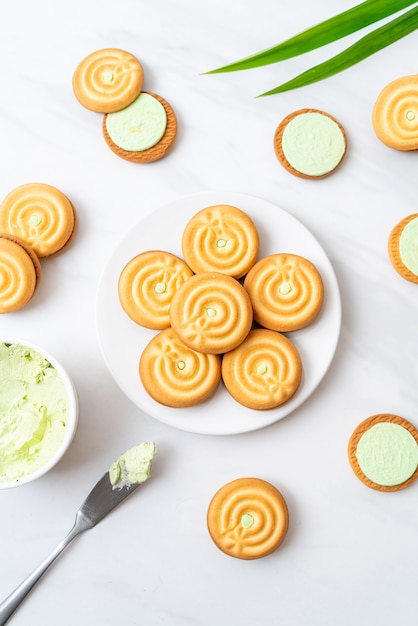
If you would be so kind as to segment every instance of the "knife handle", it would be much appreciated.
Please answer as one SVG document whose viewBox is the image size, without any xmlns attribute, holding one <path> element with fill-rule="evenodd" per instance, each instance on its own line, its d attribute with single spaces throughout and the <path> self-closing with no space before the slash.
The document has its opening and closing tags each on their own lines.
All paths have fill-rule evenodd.
<svg viewBox="0 0 418 626">
<path fill-rule="evenodd" d="M 91 527 L 90 523 L 80 511 L 77 514 L 74 526 L 66 536 L 40 565 L 30 574 L 25 578 L 19 586 L 6 597 L 4 601 L 0 603 L 0 626 L 4 626 L 9 619 L 24 600 L 39 580 L 50 566 L 76 536 Z"/>
</svg>

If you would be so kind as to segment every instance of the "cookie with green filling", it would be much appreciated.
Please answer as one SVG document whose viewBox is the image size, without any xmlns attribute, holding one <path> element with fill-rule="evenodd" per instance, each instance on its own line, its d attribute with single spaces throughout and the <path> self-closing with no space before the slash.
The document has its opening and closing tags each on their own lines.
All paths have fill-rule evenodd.
<svg viewBox="0 0 418 626">
<path fill-rule="evenodd" d="M 418 431 L 415 426 L 402 417 L 392 414 L 376 414 L 366 419 L 358 425 L 350 437 L 348 447 L 348 456 L 350 464 L 356 476 L 367 486 L 375 490 L 389 492 L 401 490 L 412 484 L 418 476 Z"/>
<path fill-rule="evenodd" d="M 327 176 L 336 170 L 344 159 L 347 148 L 347 138 L 343 126 L 331 115 L 321 110 L 304 108 L 287 115 L 281 122 L 275 131 L 274 140 L 274 150 L 279 161 L 286 170 L 295 176 L 307 179 L 318 179 Z"/>
<path fill-rule="evenodd" d="M 116 155 L 125 160 L 137 163 L 149 163 L 162 158 L 166 154 L 173 144 L 177 134 L 177 118 L 171 105 L 162 97 L 152 92 L 142 92 L 130 105 L 121 110 L 107 114 L 103 117 L 102 130 L 104 138 L 108 146 Z"/>
<path fill-rule="evenodd" d="M 388 242 L 388 251 L 390 260 L 394 268 L 404 279 L 414 283 L 418 283 L 418 214 L 411 214 L 400 221 L 391 231 Z"/>
</svg>

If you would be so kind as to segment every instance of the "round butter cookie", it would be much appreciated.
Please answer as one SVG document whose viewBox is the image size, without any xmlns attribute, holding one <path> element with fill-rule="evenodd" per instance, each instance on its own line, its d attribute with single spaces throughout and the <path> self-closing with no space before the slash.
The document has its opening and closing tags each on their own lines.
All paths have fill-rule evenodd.
<svg viewBox="0 0 418 626">
<path fill-rule="evenodd" d="M 137 163 L 149 163 L 162 158 L 166 154 L 173 144 L 177 134 L 177 120 L 174 111 L 169 103 L 159 95 L 149 92 L 142 92 L 130 105 L 119 111 L 105 115 L 103 119 L 102 130 L 106 143 L 115 154 L 125 160 Z"/>
<path fill-rule="evenodd" d="M 171 325 L 182 341 L 191 348 L 204 353 L 221 354 L 235 348 L 244 340 L 251 328 L 252 322 L 252 308 L 248 295 L 240 283 L 232 277 L 219 273 L 198 273 L 185 282 L 173 296 L 170 312 Z"/>
<path fill-rule="evenodd" d="M 408 75 L 397 79 L 386 85 L 377 98 L 372 111 L 372 123 L 377 137 L 386 145 L 391 148 L 402 151 L 418 150 L 418 75 Z"/>
<path fill-rule="evenodd" d="M 144 74 L 141 63 L 130 53 L 116 48 L 106 48 L 95 51 L 82 60 L 74 72 L 72 83 L 74 94 L 78 101 L 88 109 L 100 113 L 107 113 L 121 110 L 133 102 L 139 95 L 143 86 Z"/>
<path fill-rule="evenodd" d="M 321 110 L 306 108 L 294 112 L 285 117 L 276 129 L 274 137 L 274 149 L 277 157 L 282 166 L 293 175 L 307 179 L 318 179 L 329 175 L 340 165 L 346 153 L 347 147 L 347 140 L 344 128 L 333 116 Z"/>
<path fill-rule="evenodd" d="M 175 408 L 182 408 L 196 405 L 203 402 L 213 394 L 219 384 L 221 365 L 219 356 L 199 353 L 185 346 L 171 328 L 167 328 L 154 336 L 144 349 L 139 361 L 139 375 L 146 392 L 155 400 L 164 405 Z"/>
<path fill-rule="evenodd" d="M 393 266 L 400 276 L 409 281 L 414 283 L 418 283 L 418 214 L 412 214 L 401 220 L 393 229 L 390 234 L 388 242 L 388 251 L 390 260 Z"/>
<path fill-rule="evenodd" d="M 216 205 L 202 209 L 192 217 L 185 227 L 182 238 L 182 249 L 185 260 L 195 273 L 215 271 L 229 275 L 237 279 L 245 275 L 257 260 L 259 249 L 259 236 L 255 224 L 247 214 L 238 208 L 230 205 Z"/>
<path fill-rule="evenodd" d="M 322 307 L 324 295 L 323 281 L 320 274 L 314 265 L 307 259 L 301 256 L 293 254 L 280 253 L 271 255 L 263 258 L 254 265 L 245 278 L 244 286 L 248 293 L 252 304 L 255 320 L 263 327 L 281 332 L 286 332 L 300 329 L 311 323 L 318 315 Z"/>
<path fill-rule="evenodd" d="M 7 234 L 0 234 L 0 313 L 8 313 L 17 311 L 27 304 L 34 294 L 38 286 L 41 275 L 41 268 L 39 260 L 35 253 L 22 241 Z"/>
<path fill-rule="evenodd" d="M 230 556 L 246 560 L 257 559 L 268 555 L 277 549 L 284 540 L 288 531 L 289 519 L 287 503 L 279 490 L 270 483 L 260 478 L 245 477 L 234 480 L 222 486 L 215 494 L 210 502 L 207 513 L 207 525 L 209 533 L 214 543 L 221 551 Z"/>
<path fill-rule="evenodd" d="M 250 331 L 246 339 L 236 348 L 223 356 L 222 365 L 222 378 L 226 388 L 232 397 L 241 404 L 251 409 L 264 410 L 275 408 L 283 404 L 293 397 L 300 385 L 302 377 L 302 363 L 300 355 L 294 344 L 283 335 L 275 331 L 264 329 L 256 329 Z"/>
<path fill-rule="evenodd" d="M 348 446 L 348 456 L 350 464 L 355 474 L 366 486 L 379 491 L 397 491 L 408 487 L 418 476 L 418 431 L 412 424 L 402 417 L 391 414 L 377 414 L 366 419 L 355 429 L 350 438 Z"/>
<path fill-rule="evenodd" d="M 47 257 L 63 251 L 72 242 L 76 229 L 76 213 L 70 200 L 58 189 L 48 184 L 42 183 L 27 183 L 16 188 L 7 195 L 0 204 L 0 232 L 7 233 L 22 240 L 35 252 L 38 257 Z"/>
<path fill-rule="evenodd" d="M 161 330 L 170 327 L 170 320 L 169 311 L 174 294 L 186 280 L 193 276 L 193 272 L 182 259 L 168 252 L 156 250 L 150 250 L 137 255 L 128 262 L 121 272 L 118 283 L 118 293 L 121 306 L 130 318 L 138 324 L 149 329 Z"/>
</svg>

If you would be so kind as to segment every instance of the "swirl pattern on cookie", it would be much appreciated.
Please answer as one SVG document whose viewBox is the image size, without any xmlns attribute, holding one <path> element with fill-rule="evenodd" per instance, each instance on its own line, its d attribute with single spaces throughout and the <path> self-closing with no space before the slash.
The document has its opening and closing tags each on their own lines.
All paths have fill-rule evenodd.
<svg viewBox="0 0 418 626">
<path fill-rule="evenodd" d="M 140 358 L 139 369 L 140 378 L 146 391 L 154 400 L 169 407 L 178 408 L 193 406 L 204 401 L 214 393 L 220 381 L 220 357 L 216 355 L 210 355 L 197 352 L 185 346 L 171 328 L 167 328 L 152 338 L 143 351 Z"/>
<path fill-rule="evenodd" d="M 309 325 L 318 315 L 322 306 L 324 295 L 324 289 L 322 279 L 316 267 L 306 258 L 293 254 L 275 254 L 263 258 L 254 265 L 245 278 L 244 286 L 249 294 L 253 308 L 255 320 L 263 327 L 282 332 L 297 330 Z"/>
<path fill-rule="evenodd" d="M 131 53 L 115 48 L 106 48 L 94 52 L 87 56 L 77 67 L 73 76 L 73 91 L 78 101 L 85 107 L 90 110 L 101 113 L 107 113 L 121 110 L 135 100 L 141 91 L 144 79 L 144 72 L 141 64 Z"/>
<path fill-rule="evenodd" d="M 239 478 L 224 485 L 214 495 L 209 505 L 207 515 L 207 524 L 210 536 L 219 549 L 229 556 L 249 560 L 266 556 L 278 548 L 285 538 L 288 530 L 289 522 L 289 516 L 286 502 L 282 494 L 270 482 L 257 478 Z"/>
<path fill-rule="evenodd" d="M 252 322 L 252 310 L 250 300 L 247 293 L 239 282 L 231 277 L 220 273 L 201 273 L 195 275 L 183 284 L 173 297 L 170 313 L 171 325 L 184 343 L 193 349 L 206 353 L 221 354 L 233 349 L 242 342 L 250 330 Z"/>
<path fill-rule="evenodd" d="M 27 304 L 34 294 L 39 282 L 41 273 L 40 263 L 36 256 L 24 243 L 7 235 L 0 235 L 0 313 L 10 313 L 18 310 Z"/>
<path fill-rule="evenodd" d="M 4 232 L 19 238 L 32 248 L 39 258 L 52 255 L 62 251 L 71 241 L 76 229 L 76 214 L 70 201 L 59 189 L 44 183 L 27 183 L 16 188 L 9 193 L 0 204 L 0 232 Z"/>
<path fill-rule="evenodd" d="M 390 260 L 393 266 L 400 276 L 409 281 L 418 284 L 418 214 L 412 214 L 402 219 L 392 230 L 389 236 L 388 243 L 388 251 Z"/>
<path fill-rule="evenodd" d="M 378 138 L 387 146 L 402 151 L 418 150 L 418 75 L 411 75 L 399 78 L 386 85 L 377 97 L 372 114 L 373 127 Z"/>
<path fill-rule="evenodd" d="M 234 350 L 224 355 L 222 363 L 222 378 L 226 388 L 233 398 L 241 404 L 251 409 L 262 410 L 275 408 L 283 404 L 293 397 L 300 385 L 302 377 L 302 363 L 300 355 L 295 345 L 287 338 L 278 332 L 265 329 L 256 329 L 251 331 L 245 340 Z"/>
<path fill-rule="evenodd" d="M 149 329 L 161 330 L 170 326 L 170 319 L 169 312 L 173 296 L 183 283 L 193 275 L 192 271 L 182 259 L 168 252 L 156 250 L 151 250 L 137 255 L 128 262 L 121 272 L 118 283 L 118 293 L 120 302 L 127 315 L 136 323 Z"/>
<path fill-rule="evenodd" d="M 256 261 L 259 249 L 259 236 L 253 221 L 246 213 L 236 207 L 228 205 L 216 205 L 202 209 L 192 217 L 185 227 L 182 238 L 183 257 L 195 273 L 215 271 L 227 274 L 235 278 L 239 278 L 246 274 Z"/>
<path fill-rule="evenodd" d="M 351 435 L 348 445 L 348 456 L 350 464 L 357 478 L 367 486 L 378 491 L 397 491 L 405 488 L 412 484 L 418 477 L 418 431 L 416 427 L 404 418 L 393 414 L 377 414 L 366 419 L 358 425 Z"/>
</svg>

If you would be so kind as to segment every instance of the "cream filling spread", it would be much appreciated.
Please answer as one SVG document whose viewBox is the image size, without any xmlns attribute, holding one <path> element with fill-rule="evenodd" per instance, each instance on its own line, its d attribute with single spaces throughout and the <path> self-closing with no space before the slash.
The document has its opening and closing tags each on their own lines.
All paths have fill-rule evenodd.
<svg viewBox="0 0 418 626">
<path fill-rule="evenodd" d="M 365 476 L 375 483 L 382 486 L 389 486 L 400 485 L 411 477 L 417 469 L 418 463 L 418 445 L 411 433 L 401 425 L 386 422 L 377 424 L 364 433 L 359 441 L 356 452 L 356 456 L 361 469 Z"/>
<path fill-rule="evenodd" d="M 147 150 L 157 144 L 163 136 L 165 132 L 167 124 L 167 118 L 165 110 L 162 104 L 155 98 L 149 94 L 141 93 L 133 103 L 121 110 L 113 113 L 109 113 L 106 118 L 106 128 L 109 135 L 112 140 L 116 145 L 125 150 L 135 152 Z"/>
<path fill-rule="evenodd" d="M 406 225 L 401 234 L 399 242 L 399 249 L 402 262 L 410 271 L 416 275 L 418 275 L 418 218 L 414 218 Z"/>
<path fill-rule="evenodd" d="M 346 144 L 344 135 L 337 123 L 327 116 L 317 112 L 310 112 L 297 115 L 285 127 L 282 139 L 282 149 L 287 160 L 297 171 L 309 176 L 320 176 L 331 172 L 339 163 L 344 155 Z"/>
<path fill-rule="evenodd" d="M 0 343 L 0 481 L 16 481 L 42 468 L 55 454 L 61 445 L 65 436 L 67 427 L 68 402 L 64 384 L 57 371 L 46 358 L 30 348 L 21 345 Z"/>
<path fill-rule="evenodd" d="M 150 476 L 152 461 L 157 451 L 154 442 L 147 442 L 136 445 L 129 449 L 112 464 L 109 469 L 109 476 L 111 484 L 115 488 L 120 488 L 145 482 Z"/>
</svg>

